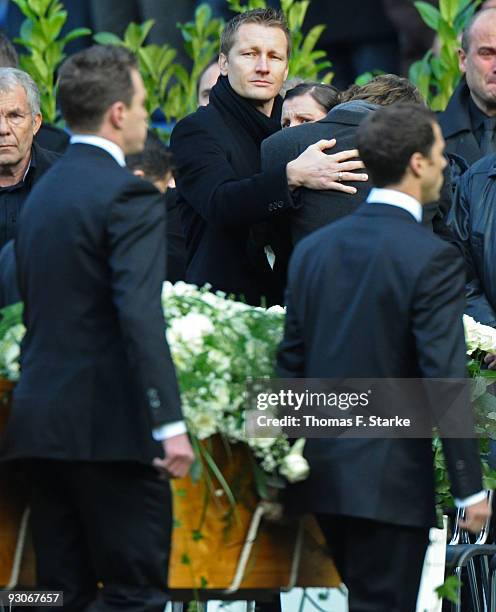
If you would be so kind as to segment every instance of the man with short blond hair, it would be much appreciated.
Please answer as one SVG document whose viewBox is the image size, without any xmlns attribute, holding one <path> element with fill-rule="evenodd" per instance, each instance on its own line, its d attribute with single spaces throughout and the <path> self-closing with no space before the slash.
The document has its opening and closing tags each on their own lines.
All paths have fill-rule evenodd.
<svg viewBox="0 0 496 612">
<path fill-rule="evenodd" d="M 172 133 L 171 147 L 177 169 L 178 201 L 182 207 L 188 253 L 186 280 L 199 285 L 210 284 L 214 288 L 235 295 L 253 305 L 282 303 L 282 284 L 271 264 L 267 226 L 271 220 L 298 205 L 293 196 L 296 189 L 304 185 L 319 189 L 333 189 L 354 193 L 356 189 L 337 180 L 366 180 L 366 175 L 351 174 L 350 170 L 362 168 L 361 162 L 348 160 L 356 156 L 356 151 L 343 152 L 338 158 L 323 152 L 335 145 L 333 141 L 323 140 L 309 148 L 299 158 L 286 163 L 278 163 L 269 169 L 261 172 L 260 149 L 262 141 L 280 129 L 281 98 L 278 94 L 288 74 L 290 35 L 283 15 L 272 9 L 256 9 L 236 16 L 227 25 L 222 35 L 219 62 L 221 76 L 211 91 L 209 104 L 179 122 Z"/>
</svg>

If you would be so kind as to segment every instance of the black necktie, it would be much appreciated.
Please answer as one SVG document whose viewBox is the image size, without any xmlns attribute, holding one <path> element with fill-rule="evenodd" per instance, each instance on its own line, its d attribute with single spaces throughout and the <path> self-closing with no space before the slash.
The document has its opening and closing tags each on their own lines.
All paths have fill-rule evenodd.
<svg viewBox="0 0 496 612">
<path fill-rule="evenodd" d="M 496 125 L 496 117 L 485 117 L 483 125 L 483 131 L 481 140 L 480 144 L 481 154 L 484 156 L 492 154 L 496 151 L 494 139 L 494 133 Z"/>
</svg>

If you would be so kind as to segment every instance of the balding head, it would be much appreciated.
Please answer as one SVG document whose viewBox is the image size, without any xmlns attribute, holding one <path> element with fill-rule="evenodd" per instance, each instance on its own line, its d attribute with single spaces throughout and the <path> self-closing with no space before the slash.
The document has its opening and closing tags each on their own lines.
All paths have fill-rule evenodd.
<svg viewBox="0 0 496 612">
<path fill-rule="evenodd" d="M 474 16 L 465 29 L 462 40 L 462 47 L 459 52 L 460 69 L 465 75 L 474 103 L 488 116 L 496 116 L 496 8 L 490 8 L 479 12 Z"/>
</svg>

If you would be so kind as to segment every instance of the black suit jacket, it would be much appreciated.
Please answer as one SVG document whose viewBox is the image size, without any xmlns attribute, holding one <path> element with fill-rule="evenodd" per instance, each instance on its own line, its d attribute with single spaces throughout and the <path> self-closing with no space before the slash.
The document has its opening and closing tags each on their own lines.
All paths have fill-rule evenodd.
<svg viewBox="0 0 496 612">
<path fill-rule="evenodd" d="M 319 191 L 301 187 L 294 195 L 295 206 L 272 222 L 272 233 L 271 240 L 276 256 L 277 272 L 285 279 L 287 264 L 294 245 L 300 240 L 317 229 L 352 213 L 366 198 L 372 186 L 371 181 L 353 183 L 358 192 L 353 195 L 333 190 Z M 322 120 L 282 130 L 264 141 L 262 145 L 262 168 L 267 169 L 278 163 L 287 163 L 298 156 L 309 146 L 322 139 L 336 138 L 336 145 L 327 151 L 330 154 L 357 148 L 357 135 L 360 123 L 379 106 L 364 101 L 356 100 L 336 106 Z M 444 218 L 451 207 L 452 175 L 451 169 L 447 168 L 444 175 L 445 179 L 440 201 L 424 206 L 422 223 L 444 239 L 456 245 L 465 257 L 465 252 L 445 223 Z"/>
<path fill-rule="evenodd" d="M 361 101 L 356 101 L 336 106 L 320 121 L 309 123 L 283 130 L 271 136 L 262 143 L 262 168 L 267 169 L 282 161 L 286 164 L 300 155 L 306 148 L 322 139 L 336 138 L 336 145 L 326 152 L 330 154 L 357 148 L 356 136 L 358 125 L 378 106 Z M 357 188 L 357 193 L 352 195 L 332 190 L 319 191 L 306 188 L 299 189 L 296 195 L 298 208 L 289 211 L 289 218 L 291 241 L 293 245 L 315 230 L 353 212 L 367 196 L 372 186 L 370 182 L 358 182 L 353 185 Z M 279 233 L 285 233 L 282 228 Z"/>
<path fill-rule="evenodd" d="M 272 218 L 293 205 L 286 178 L 285 164 L 279 161 L 262 173 L 259 167 L 254 168 L 246 154 L 246 146 L 256 146 L 247 139 L 242 129 L 234 130 L 212 104 L 199 109 L 176 125 L 171 137 L 171 148 L 177 170 L 178 201 L 181 207 L 188 254 L 186 280 L 200 286 L 208 282 L 215 288 L 244 297 L 246 302 L 258 305 L 264 295 L 269 303 L 281 303 L 280 289 L 275 286 L 275 279 L 264 252 L 261 242 L 253 239 L 252 231 L 256 225 Z M 255 150 L 253 157 L 260 155 Z"/>
<path fill-rule="evenodd" d="M 119 166 L 107 152 L 94 146 L 75 144 L 36 186 L 25 203 L 20 222 L 16 248 L 20 292 L 25 305 L 25 322 L 27 329 L 22 352 L 22 374 L 15 391 L 12 413 L 6 434 L 5 453 L 6 458 L 33 457 L 90 461 L 131 460 L 149 463 L 159 450 L 152 438 L 152 428 L 182 418 L 176 378 L 165 336 L 165 326 L 161 303 L 161 287 L 164 277 L 164 209 L 162 197 L 152 185 Z"/>
<path fill-rule="evenodd" d="M 3 248 L 0 251 L 0 309 L 20 301 L 20 297 L 17 282 L 17 275 L 15 259 L 14 245 L 14 241 L 12 240 L 5 244 Z"/>
<path fill-rule="evenodd" d="M 315 232 L 296 246 L 289 269 L 285 334 L 278 353 L 278 372 L 281 377 L 306 378 L 464 378 L 466 374 L 465 345 L 462 321 L 464 276 L 462 262 L 454 248 L 418 224 L 408 212 L 390 205 L 366 204 L 346 218 Z M 290 488 L 289 508 L 372 519 L 394 524 L 429 526 L 434 524 L 434 478 L 431 439 L 341 439 L 308 439 L 305 449 L 311 468 L 309 479 Z M 481 490 L 481 471 L 476 439 L 445 439 L 444 448 L 455 497 L 464 498 Z M 467 417 L 471 421 L 470 406 L 467 402 Z"/>
</svg>

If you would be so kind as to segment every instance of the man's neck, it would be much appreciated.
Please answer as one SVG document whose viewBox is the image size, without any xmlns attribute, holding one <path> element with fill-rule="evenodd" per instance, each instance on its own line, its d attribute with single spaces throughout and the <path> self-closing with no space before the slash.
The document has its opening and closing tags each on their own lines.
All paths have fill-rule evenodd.
<svg viewBox="0 0 496 612">
<path fill-rule="evenodd" d="M 471 99 L 478 109 L 488 117 L 496 117 L 496 106 L 489 106 L 481 99 L 473 95 L 471 91 Z"/>
<path fill-rule="evenodd" d="M 9 166 L 0 165 L 0 187 L 7 187 L 15 185 L 21 182 L 24 178 L 30 164 L 31 158 L 31 152 L 28 157 L 15 165 Z"/>
<path fill-rule="evenodd" d="M 274 99 L 272 99 L 272 100 L 264 102 L 260 102 L 259 104 L 255 104 L 255 108 L 268 117 L 272 116 L 271 115 L 274 103 Z"/>
<path fill-rule="evenodd" d="M 422 206 L 421 195 L 421 191 L 420 186 L 415 183 L 411 182 L 403 182 L 398 184 L 385 186 L 384 189 L 394 190 L 409 196 L 417 200 Z"/>
</svg>

